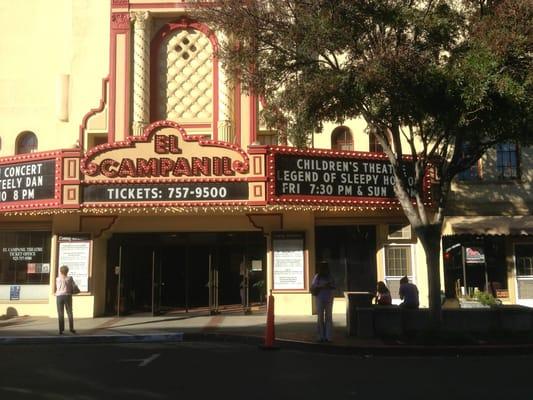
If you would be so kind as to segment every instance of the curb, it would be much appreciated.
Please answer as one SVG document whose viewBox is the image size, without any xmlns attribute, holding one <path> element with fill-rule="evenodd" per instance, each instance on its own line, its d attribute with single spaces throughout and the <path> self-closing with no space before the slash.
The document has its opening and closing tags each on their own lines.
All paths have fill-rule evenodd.
<svg viewBox="0 0 533 400">
<path fill-rule="evenodd" d="M 452 357 L 465 356 L 485 356 L 523 354 L 533 354 L 533 344 L 515 345 L 475 345 L 453 346 L 432 345 L 428 346 L 414 345 L 393 345 L 349 346 L 311 342 L 277 338 L 273 343 L 281 349 L 309 352 L 313 353 L 368 357 L 377 356 L 448 356 Z M 262 346 L 264 342 L 264 337 L 217 333 L 185 333 L 183 341 L 217 341 Z"/>
<path fill-rule="evenodd" d="M 460 346 L 442 346 L 438 345 L 430 346 L 413 345 L 351 346 L 347 346 L 331 344 L 311 343 L 300 342 L 288 340 L 276 340 L 282 348 L 287 348 L 295 350 L 302 350 L 320 353 L 353 356 L 389 356 L 393 357 L 410 356 L 448 356 L 452 357 L 467 356 L 485 356 L 523 354 L 533 354 L 533 345 L 486 345 L 474 346 L 470 345 Z"/>
<path fill-rule="evenodd" d="M 451 357 L 472 356 L 515 355 L 533 354 L 533 344 L 513 345 L 475 345 L 453 346 L 431 345 L 426 346 L 418 345 L 390 345 L 350 346 L 335 344 L 327 344 L 304 341 L 277 338 L 274 342 L 276 348 L 320 354 L 326 354 L 369 357 L 376 356 L 388 356 L 392 357 L 405 356 L 447 356 Z M 98 344 L 131 343 L 198 342 L 205 341 L 246 344 L 263 348 L 264 340 L 262 336 L 245 335 L 211 332 L 194 332 L 188 333 L 179 332 L 173 333 L 118 335 L 75 335 L 61 336 L 57 335 L 43 336 L 18 336 L 0 337 L 0 345 L 35 344 Z"/>
<path fill-rule="evenodd" d="M 25 344 L 89 344 L 134 343 L 178 342 L 182 342 L 184 334 L 180 333 L 165 334 L 125 335 L 98 335 L 52 336 L 42 336 L 0 337 L 0 345 Z"/>
</svg>

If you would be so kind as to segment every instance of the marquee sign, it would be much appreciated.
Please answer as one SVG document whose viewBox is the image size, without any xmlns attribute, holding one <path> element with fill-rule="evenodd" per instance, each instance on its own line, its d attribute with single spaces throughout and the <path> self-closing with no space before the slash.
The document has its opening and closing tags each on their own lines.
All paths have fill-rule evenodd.
<svg viewBox="0 0 533 400">
<path fill-rule="evenodd" d="M 394 191 L 394 184 L 395 180 L 390 163 L 384 154 L 356 152 L 342 152 L 326 150 L 301 150 L 279 147 L 273 148 L 269 156 L 269 203 L 307 203 L 385 205 L 398 203 Z M 414 168 L 407 163 L 407 174 L 410 185 L 414 182 Z M 430 182 L 426 181 L 426 189 Z"/>
<path fill-rule="evenodd" d="M 249 182 L 256 178 L 250 171 L 249 155 L 238 146 L 197 136 L 190 136 L 176 123 L 168 121 L 161 121 L 148 126 L 143 136 L 128 137 L 125 141 L 97 146 L 86 154 L 82 162 L 82 171 L 85 175 L 82 191 L 84 204 L 97 203 L 129 205 L 151 204 L 158 205 L 177 203 L 191 205 L 200 204 L 239 204 L 250 200 Z"/>
<path fill-rule="evenodd" d="M 61 195 L 60 188 L 61 177 L 62 151 L 56 152 L 26 154 L 0 159 L 0 211 L 5 211 L 19 209 L 27 209 L 57 207 L 61 204 Z"/>
<path fill-rule="evenodd" d="M 0 165 L 0 202 L 4 203 L 6 202 L 36 200 L 49 199 L 54 197 L 55 173 L 55 160 L 45 160 L 26 163 L 4 165 Z"/>
</svg>

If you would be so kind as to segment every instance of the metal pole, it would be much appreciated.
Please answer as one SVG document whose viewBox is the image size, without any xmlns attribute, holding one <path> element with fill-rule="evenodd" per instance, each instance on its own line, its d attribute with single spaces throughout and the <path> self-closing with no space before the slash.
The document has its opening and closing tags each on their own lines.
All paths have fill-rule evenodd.
<svg viewBox="0 0 533 400">
<path fill-rule="evenodd" d="M 465 250 L 464 246 L 461 245 L 462 264 L 463 274 L 463 283 L 465 295 L 467 294 L 467 290 L 466 273 L 466 267 L 465 254 Z"/>
<path fill-rule="evenodd" d="M 155 277 L 155 248 L 152 252 L 152 316 L 156 315 L 155 314 L 155 284 L 156 286 Z"/>
<path fill-rule="evenodd" d="M 212 295 L 213 287 L 213 273 L 211 263 L 211 254 L 209 254 L 208 259 L 208 291 L 209 297 L 208 295 L 209 307 L 211 313 L 213 309 L 213 293 Z"/>
<path fill-rule="evenodd" d="M 245 314 L 249 314 L 251 312 L 250 301 L 249 293 L 250 289 L 250 278 L 249 271 L 247 263 L 246 255 L 244 253 L 243 256 L 242 261 L 244 270 L 243 273 L 244 298 L 244 312 Z"/>
<path fill-rule="evenodd" d="M 492 294 L 491 288 L 489 286 L 488 272 L 486 258 L 486 254 L 485 256 L 484 268 L 485 278 L 485 289 L 484 291 L 489 293 Z"/>
<path fill-rule="evenodd" d="M 219 278 L 218 269 L 214 271 L 215 279 L 215 291 L 214 295 L 215 307 L 215 313 L 219 314 L 218 313 L 219 307 L 219 297 L 218 286 Z"/>
<path fill-rule="evenodd" d="M 185 263 L 184 267 L 185 269 L 185 310 L 187 314 L 189 310 L 189 259 L 190 261 L 189 255 L 189 251 L 191 251 L 187 248 L 185 252 Z"/>
<path fill-rule="evenodd" d="M 121 289 L 121 280 L 122 260 L 122 246 L 119 246 L 119 258 L 118 262 L 119 266 L 118 275 L 117 299 L 117 317 L 121 316 L 120 315 L 120 309 Z"/>
</svg>

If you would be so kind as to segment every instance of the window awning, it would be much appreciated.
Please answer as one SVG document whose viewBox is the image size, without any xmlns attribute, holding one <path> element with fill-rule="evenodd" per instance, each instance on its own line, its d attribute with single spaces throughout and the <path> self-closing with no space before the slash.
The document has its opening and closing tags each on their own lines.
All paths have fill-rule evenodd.
<svg viewBox="0 0 533 400">
<path fill-rule="evenodd" d="M 449 223 L 454 234 L 492 235 L 533 235 L 533 216 L 484 216 L 482 217 L 453 217 Z"/>
</svg>

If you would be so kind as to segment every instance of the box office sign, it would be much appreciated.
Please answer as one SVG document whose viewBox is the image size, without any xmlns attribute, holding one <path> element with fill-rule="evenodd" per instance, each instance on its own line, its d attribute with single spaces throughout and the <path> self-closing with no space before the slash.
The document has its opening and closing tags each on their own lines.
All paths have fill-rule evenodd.
<svg viewBox="0 0 533 400">
<path fill-rule="evenodd" d="M 41 260 L 43 257 L 43 251 L 44 251 L 43 247 L 38 246 L 36 247 L 2 247 L 2 252 L 6 254 L 8 259 L 12 261 L 30 261 Z"/>
<path fill-rule="evenodd" d="M 20 202 L 36 200 L 53 199 L 55 194 L 55 160 L 45 160 L 24 163 L 10 164 L 0 164 L 0 204 L 12 202 Z"/>
<path fill-rule="evenodd" d="M 197 136 L 190 136 L 178 125 L 169 121 L 160 121 L 151 125 L 143 136 L 129 137 L 126 141 L 98 146 L 89 152 L 82 161 L 82 170 L 85 175 L 83 189 L 83 203 L 120 203 L 124 204 L 144 202 L 157 203 L 224 203 L 230 201 L 246 201 L 249 197 L 248 183 L 250 176 L 248 155 L 238 146 Z"/>
<path fill-rule="evenodd" d="M 311 200 L 318 202 L 328 199 L 328 203 L 350 203 L 365 202 L 370 203 L 382 200 L 392 202 L 397 200 L 394 191 L 395 178 L 392 171 L 392 167 L 387 158 L 383 155 L 372 153 L 356 153 L 344 155 L 325 150 L 314 153 L 311 151 L 301 151 L 286 153 L 282 151 L 278 153 L 274 152 L 270 158 L 271 166 L 271 179 L 274 183 L 270 188 L 269 195 L 272 202 L 298 201 L 307 202 Z M 414 181 L 414 169 L 412 165 L 406 162 L 405 166 L 409 184 L 412 185 Z"/>
<path fill-rule="evenodd" d="M 168 202 L 177 201 L 230 200 L 244 200 L 248 199 L 248 184 L 245 182 L 201 182 L 197 183 L 161 184 L 144 184 L 130 185 L 126 187 L 122 185 L 91 185 L 84 188 L 84 202 L 124 202 L 133 201 L 137 202 L 148 201 L 161 201 Z"/>
</svg>

